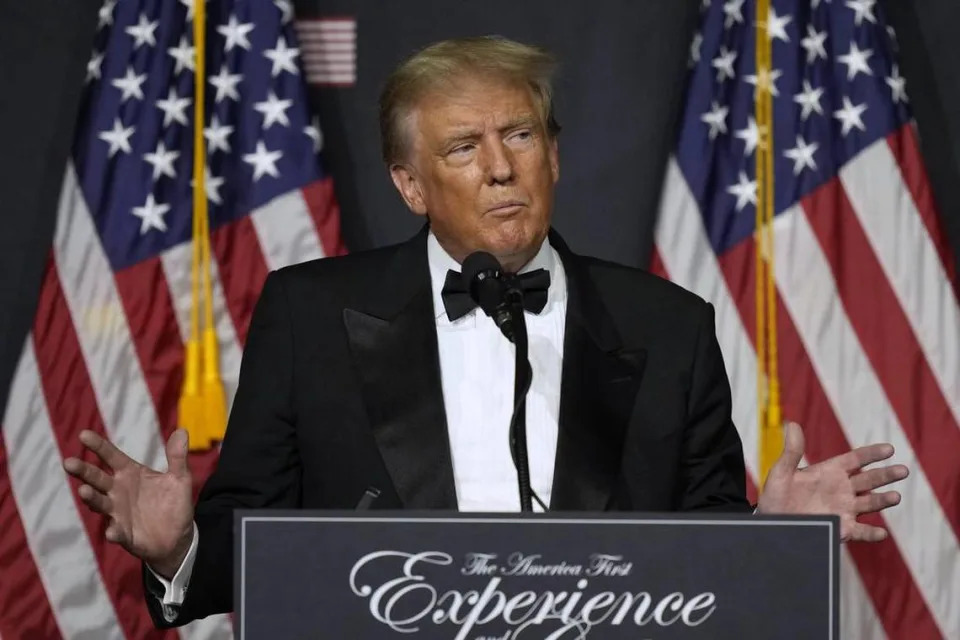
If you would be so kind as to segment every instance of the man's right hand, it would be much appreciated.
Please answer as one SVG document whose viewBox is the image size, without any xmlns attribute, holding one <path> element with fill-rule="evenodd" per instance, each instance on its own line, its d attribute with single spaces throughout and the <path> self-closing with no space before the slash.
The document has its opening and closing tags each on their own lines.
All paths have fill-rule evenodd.
<svg viewBox="0 0 960 640">
<path fill-rule="evenodd" d="M 96 455 L 112 474 L 77 458 L 67 458 L 63 464 L 65 471 L 83 482 L 78 491 L 80 498 L 90 509 L 107 517 L 109 521 L 105 536 L 108 540 L 118 544 L 135 556 L 149 564 L 153 570 L 168 579 L 173 577 L 190 548 L 193 532 L 192 480 L 187 463 L 188 439 L 186 432 L 178 428 L 166 443 L 167 472 L 158 472 L 135 461 L 107 440 L 91 431 L 81 431 L 80 436 L 81 443 Z"/>
</svg>

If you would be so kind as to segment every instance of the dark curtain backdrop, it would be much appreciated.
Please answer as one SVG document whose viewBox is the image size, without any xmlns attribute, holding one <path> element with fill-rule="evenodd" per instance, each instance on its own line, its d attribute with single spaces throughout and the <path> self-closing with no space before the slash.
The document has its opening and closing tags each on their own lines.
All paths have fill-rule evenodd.
<svg viewBox="0 0 960 640">
<path fill-rule="evenodd" d="M 28 0 L 0 0 L 0 412 L 5 408 L 9 384 L 32 319 L 44 267 L 54 230 L 55 215 L 64 168 L 70 149 L 76 113 L 97 22 L 98 0 Z"/>
<path fill-rule="evenodd" d="M 562 60 L 555 101 L 561 125 L 561 171 L 555 223 L 575 250 L 639 266 L 647 262 L 665 161 L 670 149 L 685 76 L 688 45 L 698 17 L 700 0 L 597 0 L 562 3 L 551 0 L 485 0 L 481 3 L 452 0 L 298 0 L 295 5 L 300 16 L 353 16 L 358 22 L 358 83 L 350 88 L 314 89 L 312 98 L 325 134 L 328 167 L 334 175 L 348 248 L 355 251 L 402 240 L 417 230 L 420 221 L 403 209 L 379 158 L 375 102 L 383 79 L 399 59 L 431 41 L 452 36 L 496 33 L 549 47 Z M 7 388 L 34 311 L 38 289 L 53 230 L 58 193 L 96 23 L 97 0 L 0 0 L 0 262 L 0 409 L 5 405 Z M 960 22 L 958 0 L 887 0 L 884 4 L 899 35 L 902 65 L 934 188 L 956 256 L 960 256 Z"/>
</svg>

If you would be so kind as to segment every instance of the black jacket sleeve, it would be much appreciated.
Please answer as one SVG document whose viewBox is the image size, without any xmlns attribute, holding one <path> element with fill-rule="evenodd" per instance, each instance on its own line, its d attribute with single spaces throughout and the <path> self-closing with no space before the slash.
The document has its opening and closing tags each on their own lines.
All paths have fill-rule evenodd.
<svg viewBox="0 0 960 640">
<path fill-rule="evenodd" d="M 720 348 L 715 333 L 713 305 L 707 304 L 698 330 L 687 403 L 687 413 L 680 470 L 683 488 L 679 506 L 681 510 L 749 511 L 751 507 L 746 499 L 746 479 L 741 439 L 731 419 L 732 405 L 730 388 Z"/>
</svg>

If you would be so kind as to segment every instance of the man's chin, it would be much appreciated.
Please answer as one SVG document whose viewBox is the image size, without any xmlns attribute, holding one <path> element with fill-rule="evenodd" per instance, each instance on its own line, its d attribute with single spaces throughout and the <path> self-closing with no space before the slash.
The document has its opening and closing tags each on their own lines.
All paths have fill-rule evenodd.
<svg viewBox="0 0 960 640">
<path fill-rule="evenodd" d="M 516 271 L 520 269 L 536 255 L 542 244 L 544 234 L 539 234 L 525 229 L 523 233 L 505 234 L 498 234 L 492 238 L 488 238 L 485 250 L 494 255 L 507 271 Z"/>
</svg>

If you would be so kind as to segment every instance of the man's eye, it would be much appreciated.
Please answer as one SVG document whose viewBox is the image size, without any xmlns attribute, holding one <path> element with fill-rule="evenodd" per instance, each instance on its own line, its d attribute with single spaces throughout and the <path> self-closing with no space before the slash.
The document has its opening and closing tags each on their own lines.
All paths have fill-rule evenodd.
<svg viewBox="0 0 960 640">
<path fill-rule="evenodd" d="M 449 155 L 463 155 L 473 149 L 473 144 L 464 144 L 456 147 L 450 150 Z"/>
</svg>

